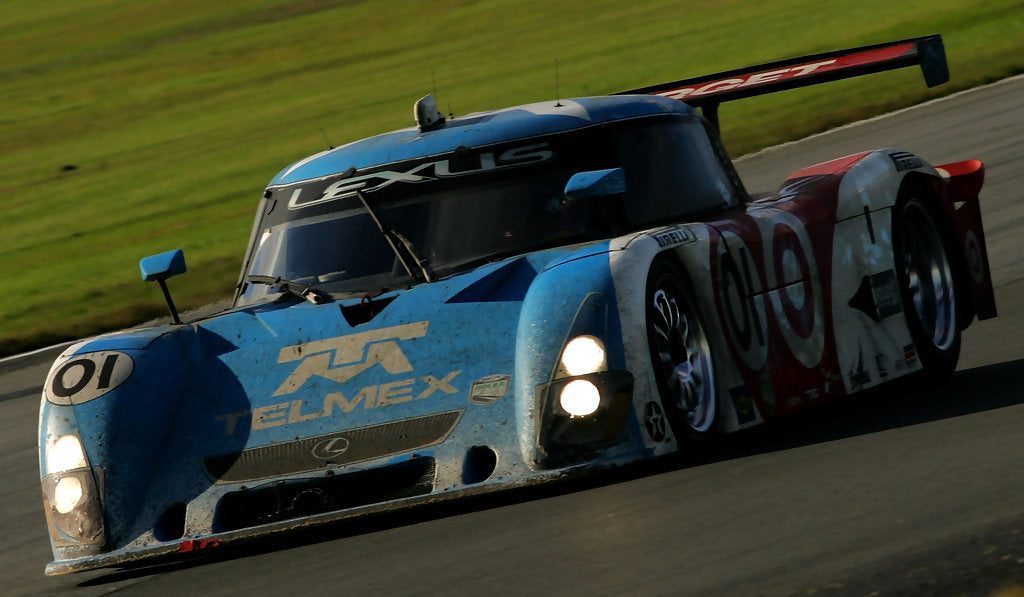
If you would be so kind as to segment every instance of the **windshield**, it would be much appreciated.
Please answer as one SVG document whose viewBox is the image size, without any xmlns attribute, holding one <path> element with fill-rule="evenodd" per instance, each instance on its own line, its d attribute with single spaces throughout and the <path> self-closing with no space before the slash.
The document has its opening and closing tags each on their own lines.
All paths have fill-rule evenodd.
<svg viewBox="0 0 1024 597">
<path fill-rule="evenodd" d="M 374 295 L 416 283 L 360 199 L 361 193 L 385 229 L 406 238 L 435 277 L 443 277 L 500 257 L 610 237 L 612 230 L 639 230 L 667 222 L 716 213 L 738 204 L 740 192 L 700 121 L 696 116 L 667 115 L 607 123 L 553 135 L 480 148 L 460 149 L 449 154 L 269 188 L 251 250 L 246 274 L 277 277 L 309 285 L 332 294 Z M 574 173 L 621 166 L 626 174 L 627 193 L 611 212 L 590 202 L 569 200 L 564 194 L 565 183 Z M 268 284 L 244 284 L 239 302 L 253 302 L 279 290 Z M 609 212 L 618 221 L 610 227 Z"/>
</svg>

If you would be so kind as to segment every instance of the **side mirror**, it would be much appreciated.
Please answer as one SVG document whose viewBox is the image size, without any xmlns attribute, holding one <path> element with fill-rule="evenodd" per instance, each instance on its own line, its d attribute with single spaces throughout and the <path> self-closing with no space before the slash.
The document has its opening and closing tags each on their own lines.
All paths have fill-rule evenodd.
<svg viewBox="0 0 1024 597">
<path fill-rule="evenodd" d="M 573 175 L 566 184 L 564 191 L 565 195 L 571 199 L 582 199 L 607 197 L 624 193 L 626 189 L 625 176 L 621 167 L 610 169 L 580 172 Z"/>
<path fill-rule="evenodd" d="M 624 232 L 622 197 L 626 190 L 625 174 L 622 168 L 611 169 L 579 172 L 573 175 L 565 185 L 564 192 L 567 197 L 572 200 L 586 200 L 595 206 L 609 231 L 617 237 Z"/>
<path fill-rule="evenodd" d="M 163 293 L 173 320 L 177 324 L 181 323 L 178 313 L 169 293 L 165 280 L 170 277 L 187 272 L 183 251 L 179 249 L 147 257 L 140 260 L 139 265 L 143 281 L 157 281 Z"/>
<path fill-rule="evenodd" d="M 151 256 L 141 259 L 139 264 L 143 281 L 165 280 L 170 277 L 187 272 L 183 251 L 179 249 Z"/>
</svg>

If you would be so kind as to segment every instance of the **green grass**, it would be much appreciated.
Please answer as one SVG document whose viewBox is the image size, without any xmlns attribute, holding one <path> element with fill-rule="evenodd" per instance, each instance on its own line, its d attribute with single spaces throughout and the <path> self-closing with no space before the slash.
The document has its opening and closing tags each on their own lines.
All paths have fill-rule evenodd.
<svg viewBox="0 0 1024 597">
<path fill-rule="evenodd" d="M 177 247 L 186 249 L 190 273 L 169 282 L 178 305 L 187 309 L 231 295 L 261 189 L 284 165 L 324 148 L 324 132 L 334 145 L 411 124 L 412 101 L 435 89 L 442 109 L 459 114 L 544 99 L 606 93 L 810 53 L 942 32 L 954 81 L 929 91 L 914 68 L 723 105 L 723 135 L 734 156 L 859 118 L 1024 71 L 1024 8 L 1018 0 L 932 0 L 821 2 L 803 0 L 611 1 L 442 0 L 434 3 L 342 1 L 51 0 L 29 3 L 0 0 L 0 259 L 5 269 L 0 311 L 0 355 L 125 326 L 164 312 L 158 287 L 139 281 L 138 258 Z"/>
</svg>

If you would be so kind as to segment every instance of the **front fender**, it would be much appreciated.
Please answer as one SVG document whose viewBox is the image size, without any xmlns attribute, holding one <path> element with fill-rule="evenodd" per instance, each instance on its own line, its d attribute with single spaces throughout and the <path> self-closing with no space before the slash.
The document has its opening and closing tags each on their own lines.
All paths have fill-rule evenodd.
<svg viewBox="0 0 1024 597">
<path fill-rule="evenodd" d="M 53 472 L 47 470 L 47 452 L 59 436 L 73 433 L 79 437 L 98 489 L 99 510 L 103 513 L 106 546 L 121 546 L 155 530 L 164 511 L 173 503 L 187 503 L 189 497 L 153 487 L 153 471 L 166 470 L 169 462 L 191 460 L 184 454 L 168 455 L 168 446 L 181 443 L 171 433 L 181 434 L 181 427 L 175 424 L 182 408 L 193 408 L 202 398 L 196 389 L 210 373 L 203 363 L 210 355 L 211 343 L 202 339 L 203 329 L 187 326 L 141 336 L 135 333 L 106 337 L 72 347 L 57 359 L 47 376 L 40 413 L 40 468 L 43 479 Z M 57 548 L 67 542 L 54 542 L 55 555 L 62 559 Z M 66 557 L 73 557 L 80 550 L 66 549 Z M 188 487 L 193 496 L 203 488 Z"/>
<path fill-rule="evenodd" d="M 579 258 L 563 260 L 541 272 L 534 281 L 525 297 L 517 331 L 517 343 L 515 356 L 517 431 L 523 460 L 535 469 L 576 463 L 585 460 L 627 453 L 636 445 L 635 419 L 628 405 L 632 396 L 632 377 L 626 366 L 614 284 L 612 280 L 607 250 L 596 251 L 592 248 Z M 551 414 L 558 411 L 555 381 L 568 379 L 565 373 L 559 373 L 559 362 L 562 350 L 569 339 L 584 334 L 599 337 L 605 345 L 607 371 L 591 377 L 602 389 L 602 406 L 592 421 Z M 563 439 L 552 438 L 553 432 Z"/>
</svg>

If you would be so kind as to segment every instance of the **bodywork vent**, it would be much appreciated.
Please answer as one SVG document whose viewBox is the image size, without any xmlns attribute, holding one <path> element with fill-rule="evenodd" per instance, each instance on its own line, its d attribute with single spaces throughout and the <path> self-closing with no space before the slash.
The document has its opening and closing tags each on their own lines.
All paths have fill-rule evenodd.
<svg viewBox="0 0 1024 597">
<path fill-rule="evenodd" d="M 329 467 L 336 467 L 399 454 L 425 448 L 440 443 L 446 439 L 461 418 L 463 410 L 454 410 L 436 414 L 407 419 L 253 448 L 237 452 L 209 457 L 204 460 L 204 468 L 209 477 L 218 484 L 238 483 L 311 472 Z"/>
<path fill-rule="evenodd" d="M 219 502 L 214 522 L 214 532 L 224 532 L 350 508 L 427 494 L 432 491 L 435 475 L 435 460 L 431 457 L 419 457 L 395 464 L 346 474 L 268 483 L 260 486 L 226 494 Z"/>
</svg>

